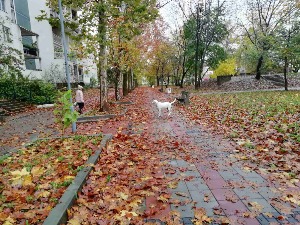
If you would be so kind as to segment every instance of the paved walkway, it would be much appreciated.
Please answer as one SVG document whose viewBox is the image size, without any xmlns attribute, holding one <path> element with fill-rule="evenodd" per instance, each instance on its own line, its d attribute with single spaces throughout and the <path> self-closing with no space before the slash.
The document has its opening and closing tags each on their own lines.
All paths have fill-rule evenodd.
<svg viewBox="0 0 300 225">
<path fill-rule="evenodd" d="M 159 140 L 163 137 L 174 136 L 178 141 L 180 146 L 182 143 L 187 148 L 192 149 L 190 157 L 182 158 L 178 154 L 175 158 L 170 158 L 169 163 L 177 170 L 171 174 L 164 170 L 164 175 L 179 178 L 178 188 L 168 190 L 172 196 L 171 202 L 167 208 L 159 214 L 147 221 L 153 221 L 161 218 L 172 210 L 179 212 L 183 223 L 187 225 L 192 224 L 195 208 L 204 208 L 207 216 L 213 218 L 213 224 L 247 224 L 251 225 L 262 224 L 300 224 L 300 207 L 295 205 L 291 205 L 281 199 L 282 191 L 286 189 L 286 185 L 275 182 L 277 180 L 270 180 L 268 175 L 261 175 L 246 167 L 234 157 L 234 145 L 220 136 L 213 135 L 205 128 L 186 120 L 183 114 L 180 113 L 180 106 L 175 106 L 172 117 L 167 118 L 166 112 L 161 118 L 157 118 L 157 111 L 153 105 L 145 103 L 144 107 L 153 112 L 154 117 L 153 121 L 149 121 L 150 127 L 144 131 L 146 136 L 152 133 Z M 172 100 L 171 96 L 148 89 L 144 97 L 146 102 L 150 102 L 154 98 L 166 100 Z M 146 210 L 159 203 L 152 197 L 146 198 Z M 300 193 L 300 186 L 289 187 L 291 195 Z"/>
<path fill-rule="evenodd" d="M 53 135 L 57 135 L 58 133 L 54 126 L 54 117 L 53 112 L 49 110 L 45 110 L 41 109 L 42 110 L 37 110 L 23 113 L 7 118 L 4 124 L 0 126 L 0 156 L 8 152 L 13 150 L 18 147 L 35 140 L 38 138 L 42 138 L 47 137 Z"/>
</svg>

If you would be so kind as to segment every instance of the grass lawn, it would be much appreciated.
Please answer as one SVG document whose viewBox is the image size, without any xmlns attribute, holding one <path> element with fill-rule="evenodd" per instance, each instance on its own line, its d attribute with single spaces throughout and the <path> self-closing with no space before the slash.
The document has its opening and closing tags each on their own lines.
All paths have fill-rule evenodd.
<svg viewBox="0 0 300 225">
<path fill-rule="evenodd" d="M 249 160 L 260 167 L 270 171 L 284 173 L 286 177 L 292 179 L 299 176 L 300 172 L 299 164 L 300 146 L 300 91 L 291 91 L 287 92 L 281 91 L 276 92 L 253 92 L 230 94 L 222 94 L 200 95 L 191 98 L 191 105 L 185 109 L 186 113 L 191 120 L 201 124 L 212 130 L 216 133 L 221 133 L 234 140 L 238 144 L 237 149 L 237 157 L 243 160 Z"/>
</svg>

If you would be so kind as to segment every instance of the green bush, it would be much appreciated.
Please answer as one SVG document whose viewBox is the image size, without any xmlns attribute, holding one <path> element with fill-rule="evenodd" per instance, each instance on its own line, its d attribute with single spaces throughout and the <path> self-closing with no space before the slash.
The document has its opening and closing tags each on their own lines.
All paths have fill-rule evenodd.
<svg viewBox="0 0 300 225">
<path fill-rule="evenodd" d="M 236 62 L 234 58 L 230 58 L 232 59 L 228 59 L 220 63 L 220 64 L 211 76 L 211 78 L 216 78 L 218 76 L 225 76 L 232 75 L 236 74 Z"/>
<path fill-rule="evenodd" d="M 54 103 L 55 97 L 56 99 L 57 92 L 53 84 L 47 83 L 41 80 L 30 80 L 25 78 L 21 78 L 17 79 L 9 77 L 4 76 L 0 78 L 0 98 L 2 99 L 17 100 L 27 102 L 34 104 Z"/>
</svg>

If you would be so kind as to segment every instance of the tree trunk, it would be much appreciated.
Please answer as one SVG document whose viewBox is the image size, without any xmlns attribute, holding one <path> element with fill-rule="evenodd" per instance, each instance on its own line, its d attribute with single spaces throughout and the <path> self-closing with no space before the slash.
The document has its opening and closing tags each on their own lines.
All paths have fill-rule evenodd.
<svg viewBox="0 0 300 225">
<path fill-rule="evenodd" d="M 115 100 L 118 101 L 121 99 L 120 91 L 120 87 L 121 75 L 120 67 L 118 64 L 116 70 L 116 74 L 115 89 Z"/>
<path fill-rule="evenodd" d="M 263 61 L 263 57 L 262 54 L 258 60 L 256 72 L 256 77 L 254 77 L 258 80 L 260 80 L 261 76 L 261 69 Z"/>
<path fill-rule="evenodd" d="M 125 71 L 127 72 L 123 73 L 123 96 L 127 96 L 128 94 L 128 75 L 129 71 Z"/>
<path fill-rule="evenodd" d="M 182 75 L 180 83 L 180 88 L 183 88 L 183 83 L 186 73 L 185 63 L 186 61 L 186 57 L 184 54 L 182 64 Z"/>
<path fill-rule="evenodd" d="M 127 83 L 128 89 L 128 93 L 129 93 L 133 90 L 132 83 L 132 70 L 133 72 L 132 68 L 130 68 L 128 74 L 127 79 L 128 85 Z"/>
<path fill-rule="evenodd" d="M 284 78 L 285 86 L 285 90 L 288 91 L 288 83 L 287 78 L 288 64 L 288 60 L 287 56 L 285 56 L 284 61 L 285 62 L 284 67 Z"/>
<path fill-rule="evenodd" d="M 195 89 L 198 89 L 199 88 L 198 79 L 198 69 L 199 53 L 199 33 L 198 35 L 199 29 L 199 4 L 197 7 L 197 17 L 196 24 L 197 22 L 196 31 L 196 44 L 195 61 L 195 66 L 194 70 L 195 76 Z"/>
<path fill-rule="evenodd" d="M 99 21 L 98 28 L 98 33 L 100 41 L 99 50 L 99 56 L 98 69 L 97 67 L 98 73 L 98 78 L 100 85 L 100 111 L 108 111 L 108 99 L 107 78 L 107 69 L 106 71 L 107 65 L 107 58 L 105 41 L 106 39 L 106 22 L 105 11 L 103 10 L 99 12 L 98 17 Z"/>
</svg>

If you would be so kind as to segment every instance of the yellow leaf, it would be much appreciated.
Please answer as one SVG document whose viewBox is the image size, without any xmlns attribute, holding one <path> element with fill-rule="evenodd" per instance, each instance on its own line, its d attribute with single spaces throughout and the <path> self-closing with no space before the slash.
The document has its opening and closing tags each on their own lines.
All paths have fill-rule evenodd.
<svg viewBox="0 0 300 225">
<path fill-rule="evenodd" d="M 68 224 L 71 225 L 80 225 L 80 221 L 78 219 L 74 218 L 70 220 L 69 219 Z"/>
<path fill-rule="evenodd" d="M 152 177 L 142 177 L 141 180 L 144 181 L 154 178 Z"/>
<path fill-rule="evenodd" d="M 13 180 L 11 184 L 13 186 L 22 186 L 23 182 L 23 179 L 20 177 L 16 177 L 18 178 L 14 178 L 10 179 Z"/>
<path fill-rule="evenodd" d="M 49 196 L 51 193 L 47 191 L 43 191 L 38 194 L 38 198 L 42 197 L 46 197 L 45 198 Z"/>
<path fill-rule="evenodd" d="M 241 159 L 244 160 L 248 160 L 248 157 L 246 156 L 242 156 Z"/>
<path fill-rule="evenodd" d="M 121 213 L 121 217 L 123 217 L 127 214 L 131 214 L 136 217 L 137 216 L 139 215 L 135 212 L 124 210 L 122 210 Z"/>
<path fill-rule="evenodd" d="M 3 225 L 12 225 L 14 224 L 8 221 L 5 221 Z"/>
<path fill-rule="evenodd" d="M 32 181 L 32 177 L 29 175 L 25 176 L 23 178 L 23 185 L 25 186 L 33 184 Z"/>
<path fill-rule="evenodd" d="M 244 167 L 243 170 L 247 172 L 251 172 L 252 171 L 251 168 L 247 167 Z"/>
<path fill-rule="evenodd" d="M 129 162 L 127 165 L 129 166 L 133 166 L 135 164 L 133 162 Z"/>
<path fill-rule="evenodd" d="M 27 172 L 26 168 L 23 168 L 21 171 L 17 170 L 16 171 L 12 171 L 11 174 L 14 176 L 23 176 L 28 175 L 31 173 Z"/>
<path fill-rule="evenodd" d="M 177 180 L 176 182 L 172 182 L 168 184 L 168 187 L 172 189 L 173 189 L 177 188 L 178 184 Z"/>
<path fill-rule="evenodd" d="M 142 199 L 137 199 L 133 201 L 128 205 L 133 208 L 137 208 L 139 205 L 139 203 L 143 202 L 140 200 Z"/>
<path fill-rule="evenodd" d="M 168 202 L 168 198 L 165 198 L 165 197 L 161 195 L 162 196 L 160 196 L 156 199 L 159 201 L 165 202 Z"/>
<path fill-rule="evenodd" d="M 44 173 L 44 169 L 42 167 L 36 166 L 32 168 L 31 173 L 33 176 L 34 177 L 40 176 Z"/>
<path fill-rule="evenodd" d="M 124 193 L 121 192 L 116 195 L 121 198 L 123 200 L 127 200 L 128 199 L 128 195 L 127 195 Z"/>
<path fill-rule="evenodd" d="M 73 180 L 75 176 L 64 176 L 64 180 L 63 178 L 64 181 L 70 180 Z"/>
<path fill-rule="evenodd" d="M 11 225 L 15 224 L 15 220 L 13 218 L 9 217 L 7 218 L 6 219 L 3 225 Z"/>
</svg>

